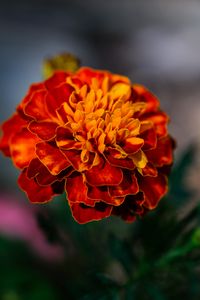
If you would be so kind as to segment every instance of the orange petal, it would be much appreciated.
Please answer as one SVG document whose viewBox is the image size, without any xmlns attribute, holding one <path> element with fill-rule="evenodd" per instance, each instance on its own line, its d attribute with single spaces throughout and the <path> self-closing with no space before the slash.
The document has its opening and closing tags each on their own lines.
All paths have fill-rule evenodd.
<svg viewBox="0 0 200 300">
<path fill-rule="evenodd" d="M 38 183 L 33 179 L 28 179 L 27 175 L 26 174 L 26 170 L 24 170 L 20 175 L 18 179 L 18 183 L 21 188 L 27 195 L 30 201 L 34 203 L 43 203 L 47 202 L 52 198 L 53 194 L 54 194 L 51 186 L 43 187 L 38 185 Z"/>
<path fill-rule="evenodd" d="M 112 207 L 100 202 L 101 203 L 96 203 L 95 207 L 90 207 L 79 203 L 75 203 L 71 205 L 71 208 L 72 214 L 74 218 L 78 223 L 82 224 L 87 223 L 93 221 L 97 221 L 110 216 L 112 209 Z"/>
<path fill-rule="evenodd" d="M 173 159 L 173 153 L 172 155 L 173 147 L 173 143 L 172 139 L 168 136 L 165 137 L 157 140 L 157 146 L 155 149 L 147 151 L 145 153 L 149 161 L 154 165 L 158 166 L 162 166 L 166 164 L 168 165 L 172 163 Z"/>
<path fill-rule="evenodd" d="M 0 150 L 7 156 L 11 156 L 9 143 L 12 136 L 16 134 L 19 131 L 26 125 L 26 121 L 21 118 L 18 114 L 14 114 L 12 117 L 5 122 L 4 122 L 2 126 L 3 134 L 0 141 Z"/>
<path fill-rule="evenodd" d="M 62 171 L 70 166 L 70 164 L 66 158 L 58 148 L 50 144 L 45 142 L 41 142 L 36 145 L 36 153 L 41 162 L 44 164 L 52 175 L 57 175 Z"/>
<path fill-rule="evenodd" d="M 155 208 L 160 200 L 166 193 L 168 189 L 167 180 L 165 176 L 161 174 L 157 174 L 159 175 L 155 177 L 152 177 L 148 176 L 139 178 L 139 184 L 140 188 L 143 192 L 145 201 L 143 205 L 150 210 Z"/>
<path fill-rule="evenodd" d="M 125 145 L 124 143 L 123 150 L 128 154 L 132 154 L 136 152 L 141 149 L 144 144 L 144 140 L 140 138 L 136 137 L 130 137 L 125 140 Z"/>
<path fill-rule="evenodd" d="M 101 201 L 107 203 L 107 204 L 116 206 L 117 205 L 122 205 L 120 204 L 124 201 L 124 197 L 114 197 L 110 196 L 109 192 L 108 191 L 108 187 L 104 186 L 99 187 L 93 186 L 88 186 L 88 194 L 87 192 L 88 197 L 94 200 Z"/>
<path fill-rule="evenodd" d="M 119 185 L 115 186 L 109 187 L 109 194 L 112 196 L 117 197 L 121 197 L 126 196 L 130 194 L 135 194 L 139 192 L 139 187 L 137 181 L 137 179 L 134 174 L 132 174 L 129 172 L 124 172 L 123 180 L 122 181 Z"/>
<path fill-rule="evenodd" d="M 111 165 L 106 161 L 105 161 L 99 166 L 95 166 L 89 170 L 85 173 L 88 183 L 94 186 L 114 185 L 116 185 L 120 184 L 123 178 L 123 174 L 120 168 L 115 167 Z"/>
<path fill-rule="evenodd" d="M 11 138 L 10 145 L 10 149 L 12 158 L 16 166 L 20 168 L 24 168 L 28 166 L 29 162 L 36 156 L 35 151 L 35 146 L 38 141 L 39 143 L 39 138 L 38 138 L 27 129 L 23 128 Z"/>
<path fill-rule="evenodd" d="M 40 138 L 43 140 L 51 140 L 54 136 L 55 138 L 56 130 L 56 129 L 58 126 L 59 125 L 53 122 L 44 122 L 46 121 L 40 122 L 32 121 L 29 125 L 28 127 L 31 132 L 35 134 Z"/>
<path fill-rule="evenodd" d="M 71 175 L 71 177 L 66 180 L 66 186 L 65 184 L 66 190 L 66 192 L 69 203 L 70 201 L 70 205 L 73 203 L 82 203 L 86 205 L 93 206 L 94 206 L 96 201 L 89 199 L 88 198 L 87 193 L 88 189 L 83 179 L 83 175 L 77 172 Z"/>
</svg>

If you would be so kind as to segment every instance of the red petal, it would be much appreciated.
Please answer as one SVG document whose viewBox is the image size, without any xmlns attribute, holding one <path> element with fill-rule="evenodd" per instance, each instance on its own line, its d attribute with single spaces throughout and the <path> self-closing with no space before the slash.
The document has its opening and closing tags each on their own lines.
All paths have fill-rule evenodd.
<svg viewBox="0 0 200 300">
<path fill-rule="evenodd" d="M 46 106 L 45 101 L 46 101 L 47 91 L 43 90 L 42 90 L 34 93 L 30 100 L 26 105 L 24 108 L 24 112 L 29 116 L 38 121 L 42 121 L 47 120 L 50 118 L 49 113 Z"/>
<path fill-rule="evenodd" d="M 56 142 L 58 147 L 64 149 L 75 149 L 80 150 L 82 148 L 82 144 L 79 142 L 75 141 L 72 133 L 68 128 L 60 127 L 58 128 L 57 129 L 57 135 Z"/>
<path fill-rule="evenodd" d="M 167 180 L 165 176 L 159 173 L 157 177 L 148 177 L 150 176 L 142 177 L 140 178 L 139 183 L 140 188 L 144 193 L 144 197 L 145 201 L 143 205 L 150 210 L 155 208 L 160 200 L 166 193 L 168 189 Z"/>
<path fill-rule="evenodd" d="M 44 92 L 45 88 L 45 87 L 43 83 L 36 83 L 31 85 L 27 94 L 21 103 L 18 105 L 17 110 L 18 111 L 20 115 L 22 115 L 23 118 L 27 118 L 27 115 L 24 114 L 24 108 L 27 103 L 28 103 L 35 92 L 43 90 Z"/>
<path fill-rule="evenodd" d="M 28 179 L 26 174 L 26 170 L 24 170 L 20 175 L 18 179 L 18 183 L 21 188 L 27 195 L 30 201 L 34 203 L 44 203 L 49 201 L 52 197 L 54 193 L 53 192 L 51 186 L 43 187 L 38 185 L 36 181 L 33 179 Z"/>
<path fill-rule="evenodd" d="M 4 122 L 2 126 L 3 134 L 0 141 L 0 148 L 3 153 L 7 156 L 11 156 L 9 143 L 12 136 L 22 129 L 26 124 L 26 121 L 21 118 L 18 114 L 15 114 L 9 119 L 5 122 Z"/>
<path fill-rule="evenodd" d="M 49 90 L 51 90 L 66 82 L 66 78 L 70 75 L 70 73 L 62 71 L 55 71 L 53 75 L 44 82 L 45 83 L 45 87 Z"/>
<path fill-rule="evenodd" d="M 120 197 L 120 198 L 110 196 L 110 195 L 108 191 L 108 187 L 104 186 L 100 187 L 88 186 L 88 192 L 87 194 L 89 198 L 94 199 L 92 200 L 102 201 L 110 205 L 115 205 L 113 206 L 120 205 L 121 205 L 124 200 L 124 197 Z"/>
<path fill-rule="evenodd" d="M 154 165 L 148 162 L 144 168 L 140 170 L 142 171 L 141 172 L 143 176 L 149 176 L 156 177 L 158 173 L 157 169 L 153 166 Z"/>
<path fill-rule="evenodd" d="M 115 186 L 109 187 L 109 191 L 110 195 L 116 197 L 120 197 L 125 196 L 131 194 L 135 194 L 139 192 L 139 187 L 135 175 L 130 173 L 131 172 L 124 172 L 123 180 L 122 181 L 119 185 Z"/>
<path fill-rule="evenodd" d="M 125 145 L 124 143 L 123 150 L 128 154 L 132 154 L 140 150 L 144 144 L 144 140 L 140 138 L 136 137 L 130 137 L 125 140 Z"/>
<path fill-rule="evenodd" d="M 63 170 L 69 167 L 70 165 L 66 158 L 59 149 L 54 146 L 50 145 L 49 143 L 41 142 L 36 145 L 36 153 L 41 162 L 44 164 L 52 175 L 57 175 Z"/>
<path fill-rule="evenodd" d="M 107 75 L 105 74 L 109 74 L 109 73 L 105 71 L 100 71 L 94 70 L 91 68 L 83 67 L 79 69 L 77 73 L 78 78 L 85 83 L 90 85 L 92 83 L 92 79 L 95 78 L 100 82 L 101 85 L 103 78 Z"/>
<path fill-rule="evenodd" d="M 113 148 L 109 147 L 108 148 L 105 156 L 108 161 L 111 165 L 123 168 L 130 169 L 135 169 L 135 166 L 132 160 L 128 158 L 122 159 L 124 158 L 117 158 L 115 157 L 119 155 L 119 151 Z"/>
<path fill-rule="evenodd" d="M 71 164 L 74 168 L 76 170 L 80 172 L 81 172 L 89 167 L 88 166 L 87 164 L 82 162 L 80 157 L 81 153 L 81 151 L 75 150 L 62 150 L 62 152 L 66 157 Z"/>
<path fill-rule="evenodd" d="M 104 161 L 101 166 L 95 166 L 93 167 L 85 173 L 88 183 L 94 186 L 114 185 L 116 185 L 120 184 L 123 178 L 123 174 L 120 168 L 115 167 L 111 165 L 106 161 Z"/>
<path fill-rule="evenodd" d="M 10 149 L 12 158 L 16 166 L 20 168 L 24 168 L 28 166 L 30 161 L 36 156 L 35 151 L 35 146 L 39 139 L 27 129 L 23 128 L 11 138 L 10 145 Z"/>
<path fill-rule="evenodd" d="M 103 203 L 98 203 L 94 206 L 96 207 L 89 207 L 79 203 L 75 203 L 71 205 L 71 209 L 72 213 L 73 216 L 76 221 L 81 224 L 87 223 L 93 221 L 97 221 L 110 216 L 112 209 L 112 207 L 107 205 Z"/>
<path fill-rule="evenodd" d="M 66 191 L 67 197 L 70 203 L 70 205 L 73 203 L 82 203 L 86 205 L 93 206 L 94 206 L 96 201 L 89 199 L 88 198 L 87 193 L 88 189 L 83 179 L 83 175 L 77 172 L 67 179 L 66 184 Z"/>
<path fill-rule="evenodd" d="M 170 137 L 169 136 L 165 136 L 167 137 L 162 138 L 157 141 L 157 146 L 155 149 L 147 151 L 145 153 L 149 161 L 154 165 L 158 166 L 162 166 L 166 164 L 168 164 L 168 165 L 172 163 L 173 159 L 172 150 L 173 152 L 173 143 Z"/>
<path fill-rule="evenodd" d="M 156 132 L 154 128 L 150 128 L 152 129 L 149 129 L 145 131 L 140 135 L 143 140 L 144 138 L 144 145 L 142 149 L 143 150 L 149 150 L 155 148 L 157 143 L 157 139 Z"/>
<path fill-rule="evenodd" d="M 41 162 L 38 158 L 34 158 L 30 163 L 27 169 L 27 177 L 30 179 L 36 177 L 36 179 L 40 186 L 41 185 L 45 185 L 43 186 L 50 185 L 56 181 L 61 181 L 62 179 L 67 177 L 72 174 L 73 170 L 71 167 L 68 168 L 61 172 L 56 176 L 51 174 L 48 170 Z"/>
<path fill-rule="evenodd" d="M 40 122 L 32 121 L 29 125 L 29 127 L 30 131 L 37 135 L 37 136 L 43 140 L 51 140 L 54 136 L 55 138 L 56 130 L 56 129 L 58 126 L 59 125 L 53 122 Z"/>
<path fill-rule="evenodd" d="M 133 92 L 137 93 L 136 94 L 136 102 L 144 102 L 146 103 L 146 107 L 144 110 L 145 113 L 155 111 L 159 108 L 159 102 L 155 95 L 154 95 L 147 89 L 143 86 L 138 84 L 134 84 L 133 87 Z"/>
<path fill-rule="evenodd" d="M 135 195 L 132 195 L 126 196 L 125 200 L 122 205 L 118 206 L 113 208 L 112 215 L 115 215 L 120 216 L 127 222 L 132 222 L 136 220 L 136 215 L 140 215 L 143 213 L 144 209 L 142 208 L 142 204 L 144 201 L 144 197 L 142 192 L 140 192 Z"/>
<path fill-rule="evenodd" d="M 156 112 L 154 113 L 146 114 L 142 116 L 142 119 L 145 120 L 149 120 L 153 122 L 155 127 L 156 133 L 159 137 L 164 136 L 167 134 L 167 130 L 168 116 L 163 112 Z"/>
<path fill-rule="evenodd" d="M 56 181 L 57 179 L 58 181 L 57 176 L 53 176 L 48 170 L 41 162 L 38 158 L 34 158 L 30 163 L 27 169 L 27 177 L 30 179 L 36 177 L 36 179 L 40 186 L 41 185 L 49 185 Z"/>
<path fill-rule="evenodd" d="M 57 117 L 56 111 L 64 102 L 68 102 L 70 96 L 74 89 L 68 84 L 65 83 L 60 85 L 56 88 L 52 89 L 51 90 L 48 94 L 46 100 L 46 104 L 47 108 L 51 115 Z"/>
</svg>

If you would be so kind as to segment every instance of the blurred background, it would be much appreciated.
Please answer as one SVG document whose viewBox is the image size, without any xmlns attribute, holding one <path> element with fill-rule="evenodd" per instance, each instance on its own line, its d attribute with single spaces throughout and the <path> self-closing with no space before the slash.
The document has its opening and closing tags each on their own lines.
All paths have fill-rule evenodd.
<svg viewBox="0 0 200 300">
<path fill-rule="evenodd" d="M 41 68 L 43 59 L 64 52 L 70 52 L 79 57 L 83 65 L 104 69 L 129 76 L 134 83 L 144 84 L 159 97 L 162 109 L 168 113 L 171 119 L 169 129 L 172 136 L 177 140 L 176 163 L 171 178 L 171 188 L 167 199 L 156 212 L 132 225 L 128 225 L 119 220 L 106 220 L 100 223 L 82 226 L 75 224 L 71 217 L 64 199 L 57 199 L 49 206 L 38 207 L 30 205 L 18 188 L 16 183 L 18 174 L 10 161 L 1 156 L 0 163 L 0 299 L 6 300 L 31 299 L 129 299 L 200 299 L 200 293 L 198 285 L 200 256 L 196 248 L 200 239 L 198 230 L 200 190 L 199 184 L 200 176 L 199 142 L 200 138 L 200 2 L 196 0 L 169 1 L 159 0 L 112 0 L 108 1 L 80 0 L 69 1 L 65 0 L 3 0 L 0 4 L 0 66 L 1 70 L 0 91 L 0 124 L 10 116 L 27 91 L 30 84 L 41 80 Z M 144 281 L 146 288 L 139 292 Z"/>
</svg>

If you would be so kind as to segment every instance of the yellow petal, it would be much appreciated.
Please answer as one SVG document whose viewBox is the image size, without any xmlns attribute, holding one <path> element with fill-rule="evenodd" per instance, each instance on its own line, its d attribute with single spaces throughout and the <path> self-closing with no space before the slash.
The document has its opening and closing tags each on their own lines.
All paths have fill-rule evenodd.
<svg viewBox="0 0 200 300">
<path fill-rule="evenodd" d="M 141 168 L 141 169 L 145 167 L 148 161 L 146 156 L 144 152 L 141 150 L 138 151 L 138 152 L 132 155 L 131 156 L 132 159 L 137 168 Z"/>
<path fill-rule="evenodd" d="M 130 98 L 131 93 L 131 89 L 130 85 L 122 83 L 118 83 L 116 84 L 111 88 L 110 92 L 112 95 L 113 99 L 116 99 L 122 96 L 123 96 L 124 100 L 128 100 L 126 99 Z"/>
</svg>

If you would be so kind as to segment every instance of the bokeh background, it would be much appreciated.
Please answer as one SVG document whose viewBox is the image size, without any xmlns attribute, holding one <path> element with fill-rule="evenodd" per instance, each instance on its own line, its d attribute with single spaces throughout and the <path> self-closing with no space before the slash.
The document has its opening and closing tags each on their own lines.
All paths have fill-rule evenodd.
<svg viewBox="0 0 200 300">
<path fill-rule="evenodd" d="M 0 4 L 0 68 L 1 72 L 0 89 L 0 122 L 8 118 L 26 93 L 30 84 L 41 80 L 41 68 L 43 59 L 64 52 L 71 52 L 81 59 L 82 64 L 101 69 L 105 69 L 128 76 L 135 82 L 143 84 L 153 91 L 160 99 L 161 106 L 169 115 L 171 119 L 169 130 L 178 142 L 175 157 L 176 163 L 172 177 L 168 211 L 172 212 L 174 223 L 178 224 L 198 207 L 200 196 L 199 180 L 200 176 L 199 142 L 200 138 L 200 2 L 196 0 L 167 1 L 161 0 L 100 0 L 69 0 L 3 0 Z M 82 226 L 76 225 L 71 218 L 65 200 L 56 199 L 49 208 L 30 205 L 18 188 L 16 183 L 18 174 L 10 161 L 0 156 L 0 271 L 0 299 L 6 300 L 31 299 L 154 299 L 180 299 L 184 294 L 184 299 L 200 299 L 200 294 L 197 283 L 199 279 L 199 256 L 193 266 L 190 260 L 190 268 L 181 272 L 176 265 L 169 265 L 166 274 L 165 263 L 162 275 L 151 282 L 148 282 L 150 260 L 160 259 L 172 246 L 173 242 L 178 239 L 180 231 L 165 232 L 171 221 L 159 227 L 162 223 L 158 216 L 166 213 L 166 207 L 161 207 L 161 211 L 132 226 L 115 219 L 97 224 Z M 188 220 L 194 225 L 185 222 L 181 229 L 185 233 L 192 229 L 197 231 L 197 210 Z M 139 294 L 137 290 L 143 280 L 146 280 L 146 291 Z M 188 251 L 182 249 L 180 256 L 182 260 L 180 265 L 184 265 Z M 173 294 L 173 285 L 169 278 L 176 275 L 176 284 L 177 292 Z M 166 246 L 167 233 L 173 241 Z M 149 261 L 145 251 L 154 253 Z M 152 233 L 156 229 L 151 224 L 159 229 L 156 236 Z M 187 275 L 190 269 L 191 275 L 179 276 L 184 271 Z M 151 237 L 151 241 L 144 240 L 146 235 Z M 156 244 L 159 240 L 163 242 L 163 247 Z M 133 270 L 139 270 L 137 274 L 133 276 Z M 129 248 L 131 255 L 125 254 Z M 143 272 L 148 275 L 143 279 Z M 133 252 L 134 240 L 136 245 Z M 102 289 L 107 292 L 101 294 Z M 160 285 L 160 290 L 155 289 Z"/>
</svg>

